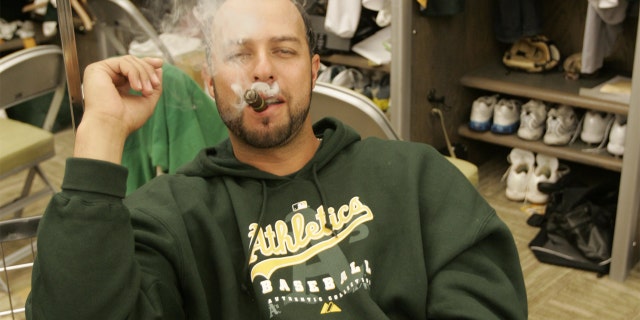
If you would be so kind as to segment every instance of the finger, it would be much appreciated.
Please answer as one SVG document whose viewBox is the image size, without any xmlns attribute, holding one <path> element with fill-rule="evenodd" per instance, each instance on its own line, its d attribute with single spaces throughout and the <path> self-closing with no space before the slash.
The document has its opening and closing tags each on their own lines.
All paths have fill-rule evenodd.
<svg viewBox="0 0 640 320">
<path fill-rule="evenodd" d="M 151 74 L 151 80 L 153 87 L 157 86 L 161 84 L 161 77 L 158 76 L 157 71 L 161 69 L 164 62 L 163 59 L 159 58 L 151 57 L 144 57 L 143 60 L 147 63 L 153 67 L 155 72 Z"/>
<path fill-rule="evenodd" d="M 151 90 L 150 87 L 151 87 L 148 74 L 151 68 L 147 68 L 142 60 L 130 55 L 121 57 L 123 58 L 120 61 L 119 68 L 122 74 L 127 77 L 131 87 L 132 88 L 137 91 L 143 92 Z"/>
<path fill-rule="evenodd" d="M 163 59 L 154 57 L 144 57 L 143 60 L 151 65 L 155 68 L 160 68 L 163 64 Z"/>
<path fill-rule="evenodd" d="M 146 59 L 142 59 L 132 56 L 124 56 L 121 61 L 120 68 L 121 72 L 126 76 L 129 81 L 130 86 L 135 90 L 139 91 L 145 95 L 151 94 L 155 88 L 161 85 L 161 81 L 156 72 L 158 63 L 160 66 L 162 65 L 153 59 L 151 64 Z"/>
</svg>

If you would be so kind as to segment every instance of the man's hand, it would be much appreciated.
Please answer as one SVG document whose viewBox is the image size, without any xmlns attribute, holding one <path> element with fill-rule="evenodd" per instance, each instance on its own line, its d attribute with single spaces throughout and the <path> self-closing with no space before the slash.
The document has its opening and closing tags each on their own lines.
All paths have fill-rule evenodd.
<svg viewBox="0 0 640 320">
<path fill-rule="evenodd" d="M 124 143 L 128 135 L 142 126 L 152 114 L 162 91 L 162 60 L 155 58 L 137 58 L 133 56 L 112 58 L 91 64 L 85 70 L 84 74 L 83 89 L 85 108 L 82 119 L 77 131 L 74 156 L 108 161 L 119 164 L 121 161 Z M 132 94 L 131 89 L 139 92 L 141 94 Z"/>
</svg>

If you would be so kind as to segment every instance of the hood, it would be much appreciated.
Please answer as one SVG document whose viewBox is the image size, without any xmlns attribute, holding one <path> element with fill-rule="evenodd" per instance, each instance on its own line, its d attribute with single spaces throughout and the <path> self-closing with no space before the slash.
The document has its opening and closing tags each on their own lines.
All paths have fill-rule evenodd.
<svg viewBox="0 0 640 320">
<path fill-rule="evenodd" d="M 178 169 L 177 173 L 189 176 L 197 176 L 205 178 L 220 176 L 227 176 L 244 177 L 269 180 L 283 178 L 260 170 L 254 167 L 239 161 L 235 158 L 230 141 L 227 139 L 214 147 L 205 149 L 200 152 L 195 159 Z M 337 154 L 342 150 L 355 142 L 360 140 L 360 136 L 351 128 L 334 118 L 326 118 L 319 121 L 313 125 L 313 129 L 317 137 L 323 139 L 321 146 L 308 164 L 299 171 L 304 171 L 312 169 L 320 170 Z"/>
</svg>

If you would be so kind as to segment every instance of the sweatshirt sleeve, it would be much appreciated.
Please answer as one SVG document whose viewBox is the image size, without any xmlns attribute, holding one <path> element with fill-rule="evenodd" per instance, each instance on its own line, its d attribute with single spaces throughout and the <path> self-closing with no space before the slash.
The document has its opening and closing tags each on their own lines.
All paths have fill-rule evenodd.
<svg viewBox="0 0 640 320">
<path fill-rule="evenodd" d="M 137 259 L 134 254 L 142 244 L 135 244 L 129 210 L 122 204 L 126 188 L 127 170 L 123 167 L 108 163 L 86 159 L 71 158 L 67 160 L 67 164 L 61 192 L 52 198 L 40 223 L 38 234 L 38 255 L 34 264 L 32 279 L 32 290 L 27 302 L 26 311 L 27 319 L 183 319 L 182 304 L 173 263 L 151 243 L 144 244 L 145 259 Z M 145 265 L 154 264 L 154 273 L 145 272 Z M 163 233 L 163 229 L 159 228 L 155 232 Z M 165 247 L 165 253 L 171 251 Z"/>
<path fill-rule="evenodd" d="M 429 318 L 444 319 L 527 319 L 527 297 L 520 262 L 514 239 L 509 229 L 474 187 L 444 159 L 431 159 L 440 165 L 426 167 L 437 168 L 426 174 L 429 180 L 443 182 L 439 184 L 423 183 L 423 206 L 431 208 L 429 212 L 423 215 L 423 239 L 428 277 L 427 313 Z"/>
<path fill-rule="evenodd" d="M 491 216 L 486 219 L 483 229 L 478 235 L 478 239 L 452 259 L 432 277 L 430 282 L 428 303 L 429 318 L 446 319 L 527 319 L 527 303 L 525 289 L 517 253 L 511 236 L 496 216 Z"/>
</svg>

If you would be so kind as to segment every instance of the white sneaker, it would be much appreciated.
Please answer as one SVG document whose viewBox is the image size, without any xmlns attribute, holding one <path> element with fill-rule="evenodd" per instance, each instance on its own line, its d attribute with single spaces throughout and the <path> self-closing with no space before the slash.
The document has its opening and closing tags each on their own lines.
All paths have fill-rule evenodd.
<svg viewBox="0 0 640 320">
<path fill-rule="evenodd" d="M 584 116 L 582 125 L 582 129 L 580 135 L 581 140 L 589 144 L 598 144 L 602 142 L 606 137 L 607 131 L 609 124 L 613 119 L 613 115 L 609 113 L 605 113 L 589 110 Z"/>
<path fill-rule="evenodd" d="M 521 102 L 515 99 L 500 99 L 497 103 L 494 109 L 493 122 L 491 129 L 492 132 L 500 134 L 512 134 L 516 132 L 519 125 L 519 121 Z"/>
<path fill-rule="evenodd" d="M 618 156 L 622 156 L 624 153 L 624 146 L 626 135 L 626 128 L 627 120 L 626 116 L 620 115 L 616 115 L 615 120 L 609 134 L 609 141 L 607 145 L 607 151 L 612 154 Z"/>
<path fill-rule="evenodd" d="M 567 145 L 575 133 L 578 122 L 577 117 L 572 107 L 565 105 L 560 105 L 559 107 L 551 108 L 547 114 L 546 131 L 543 140 L 545 144 L 552 145 Z"/>
<path fill-rule="evenodd" d="M 346 67 L 341 65 L 333 65 L 328 67 L 327 67 L 319 73 L 318 77 L 316 81 L 326 83 L 331 83 L 334 78 L 340 73 L 345 70 L 346 70 Z"/>
<path fill-rule="evenodd" d="M 530 151 L 517 148 L 513 148 L 507 158 L 508 161 L 511 165 L 506 173 L 507 177 L 506 186 L 506 196 L 509 200 L 516 201 L 523 201 L 526 195 L 527 185 L 533 172 L 535 159 L 534 154 Z"/>
<path fill-rule="evenodd" d="M 537 140 L 541 138 L 543 134 L 547 115 L 547 112 L 545 103 L 539 100 L 530 100 L 522 106 L 522 110 L 520 116 L 520 126 L 517 132 L 518 137 L 527 140 Z"/>
<path fill-rule="evenodd" d="M 540 182 L 553 183 L 557 182 L 558 178 L 558 172 L 559 162 L 557 158 L 540 154 L 536 154 L 536 166 L 528 181 L 525 198 L 528 202 L 536 204 L 545 204 L 548 200 L 548 194 L 543 193 L 538 189 L 538 185 Z"/>
<path fill-rule="evenodd" d="M 494 107 L 498 100 L 499 95 L 495 94 L 495 95 L 486 96 L 482 96 L 478 98 L 474 101 L 472 105 L 469 126 L 470 129 L 476 131 L 486 131 L 490 129 L 494 111 Z"/>
<path fill-rule="evenodd" d="M 364 87 L 363 83 L 365 82 L 365 78 L 361 71 L 354 68 L 348 68 L 341 71 L 331 80 L 331 84 L 337 85 L 343 87 L 353 90 L 357 88 L 361 88 Z"/>
</svg>

